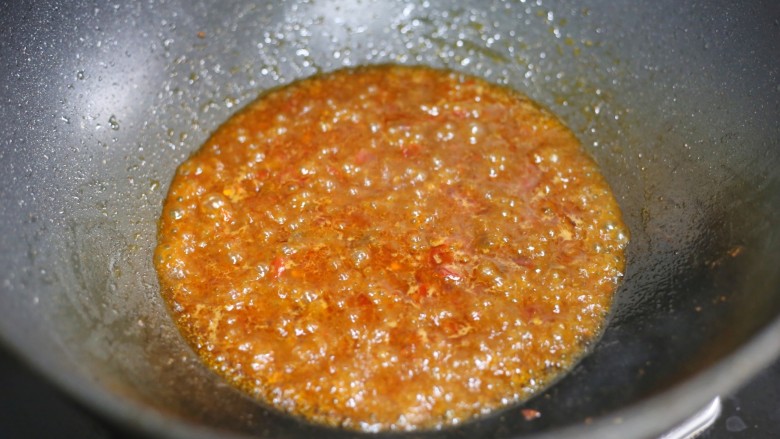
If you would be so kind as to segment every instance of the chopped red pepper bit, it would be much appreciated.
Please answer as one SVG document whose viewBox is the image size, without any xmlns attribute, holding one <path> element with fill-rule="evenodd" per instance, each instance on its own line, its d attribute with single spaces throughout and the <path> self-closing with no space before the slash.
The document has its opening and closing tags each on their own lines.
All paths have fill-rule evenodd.
<svg viewBox="0 0 780 439">
<path fill-rule="evenodd" d="M 282 256 L 277 256 L 272 260 L 271 265 L 271 270 L 274 277 L 278 278 L 286 271 L 285 260 Z"/>
<path fill-rule="evenodd" d="M 530 421 L 541 417 L 541 413 L 537 410 L 533 409 L 522 409 L 521 412 L 526 421 Z"/>
<path fill-rule="evenodd" d="M 442 265 L 442 266 L 437 267 L 437 272 L 443 277 L 448 280 L 455 281 L 459 281 L 463 279 L 463 275 L 451 267 Z"/>
</svg>

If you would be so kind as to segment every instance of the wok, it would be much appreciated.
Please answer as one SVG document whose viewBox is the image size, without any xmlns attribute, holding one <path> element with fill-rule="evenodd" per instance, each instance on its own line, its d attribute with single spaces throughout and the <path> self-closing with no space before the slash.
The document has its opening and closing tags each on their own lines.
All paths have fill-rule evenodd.
<svg viewBox="0 0 780 439">
<path fill-rule="evenodd" d="M 718 393 L 729 391 L 775 357 L 780 350 L 780 62 L 780 10 L 776 2 L 586 0 L 582 2 L 514 1 L 477 2 L 322 0 L 277 3 L 156 1 L 118 2 L 52 1 L 4 3 L 0 7 L 0 125 L 0 338 L 13 351 L 84 404 L 143 434 L 176 437 L 352 437 L 360 434 L 311 425 L 276 412 L 232 389 L 204 368 L 173 326 L 160 295 L 152 261 L 157 218 L 174 170 L 219 124 L 263 90 L 309 75 L 351 65 L 378 63 L 422 64 L 465 71 L 522 91 L 560 115 L 600 165 L 619 201 L 632 234 L 625 279 L 616 297 L 609 325 L 593 351 L 563 378 L 534 399 L 455 428 L 408 437 L 650 437 L 681 420 Z M 527 422 L 519 412 L 523 406 L 541 411 L 541 418 Z"/>
</svg>

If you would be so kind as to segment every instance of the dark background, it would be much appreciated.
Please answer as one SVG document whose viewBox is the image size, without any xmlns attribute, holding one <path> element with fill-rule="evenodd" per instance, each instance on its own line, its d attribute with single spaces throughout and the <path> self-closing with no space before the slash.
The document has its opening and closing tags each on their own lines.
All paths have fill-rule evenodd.
<svg viewBox="0 0 780 439">
<path fill-rule="evenodd" d="M 97 417 L 62 393 L 30 370 L 5 350 L 0 347 L 0 438 L 35 438 L 132 439 L 133 435 Z M 780 360 L 756 376 L 752 381 L 735 393 L 723 398 L 723 412 L 714 427 L 699 438 L 704 439 L 744 438 L 757 439 L 780 437 Z"/>
</svg>

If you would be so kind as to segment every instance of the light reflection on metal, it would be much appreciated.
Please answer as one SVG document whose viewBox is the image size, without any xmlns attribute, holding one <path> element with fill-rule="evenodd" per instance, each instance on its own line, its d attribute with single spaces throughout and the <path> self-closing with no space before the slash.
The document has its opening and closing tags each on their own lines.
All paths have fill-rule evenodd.
<svg viewBox="0 0 780 439">
<path fill-rule="evenodd" d="M 721 413 L 722 409 L 721 398 L 718 396 L 704 407 L 682 423 L 667 433 L 657 439 L 693 439 L 705 431 L 713 425 Z"/>
</svg>

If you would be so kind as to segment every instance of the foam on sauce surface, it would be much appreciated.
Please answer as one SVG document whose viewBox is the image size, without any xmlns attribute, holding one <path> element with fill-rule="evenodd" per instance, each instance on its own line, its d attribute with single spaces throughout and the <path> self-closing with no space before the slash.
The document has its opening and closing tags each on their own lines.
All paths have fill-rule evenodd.
<svg viewBox="0 0 780 439">
<path fill-rule="evenodd" d="M 616 201 L 594 162 L 583 152 L 575 136 L 554 117 L 522 95 L 461 74 L 424 68 L 389 66 L 343 70 L 301 81 L 268 93 L 226 122 L 176 173 L 160 221 L 156 264 L 164 296 L 180 329 L 206 363 L 233 384 L 276 407 L 316 422 L 368 431 L 434 428 L 455 424 L 533 395 L 577 360 L 601 329 L 624 265 L 623 250 L 629 238 Z"/>
</svg>

